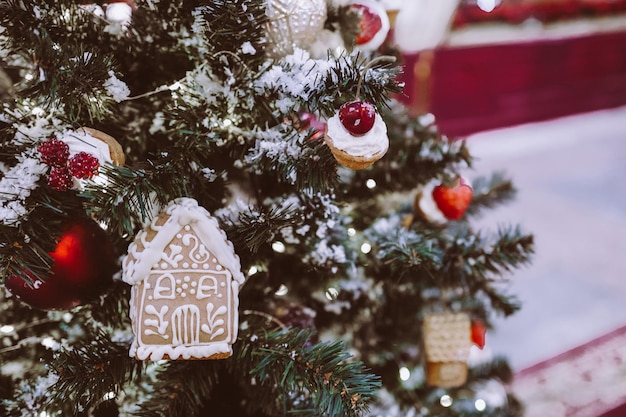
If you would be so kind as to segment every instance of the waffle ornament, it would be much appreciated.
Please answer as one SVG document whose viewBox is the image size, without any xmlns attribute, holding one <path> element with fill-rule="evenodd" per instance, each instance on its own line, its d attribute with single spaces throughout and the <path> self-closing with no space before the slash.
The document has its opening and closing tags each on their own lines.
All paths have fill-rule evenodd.
<svg viewBox="0 0 626 417">
<path fill-rule="evenodd" d="M 446 312 L 425 316 L 423 324 L 423 333 L 425 353 L 427 363 L 426 376 L 428 385 L 446 388 L 458 387 L 466 382 L 468 370 L 467 362 L 472 342 L 470 317 L 464 313 L 456 313 Z"/>
</svg>

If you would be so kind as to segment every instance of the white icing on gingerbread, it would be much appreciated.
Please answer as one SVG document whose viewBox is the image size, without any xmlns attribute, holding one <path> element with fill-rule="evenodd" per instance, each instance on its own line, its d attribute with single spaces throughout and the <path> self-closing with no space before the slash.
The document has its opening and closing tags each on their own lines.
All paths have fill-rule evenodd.
<svg viewBox="0 0 626 417">
<path fill-rule="evenodd" d="M 352 135 L 342 124 L 337 113 L 327 121 L 327 137 L 335 147 L 353 156 L 370 157 L 374 157 L 386 153 L 389 147 L 389 140 L 387 134 L 387 127 L 380 115 L 376 112 L 374 125 L 370 131 L 363 135 L 359 136 Z"/>
</svg>

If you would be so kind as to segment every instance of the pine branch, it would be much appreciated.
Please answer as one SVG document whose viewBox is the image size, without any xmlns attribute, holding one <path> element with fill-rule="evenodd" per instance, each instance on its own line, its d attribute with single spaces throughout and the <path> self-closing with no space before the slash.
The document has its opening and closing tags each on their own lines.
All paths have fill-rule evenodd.
<svg viewBox="0 0 626 417">
<path fill-rule="evenodd" d="M 393 275 L 399 278 L 406 276 L 410 276 L 426 270 L 435 270 L 441 267 L 443 253 L 431 236 L 425 233 L 420 234 L 413 231 L 402 228 L 398 228 L 380 236 L 378 241 L 376 242 L 378 247 L 377 258 L 384 264 L 388 264 Z"/>
<path fill-rule="evenodd" d="M 481 210 L 493 208 L 499 204 L 509 202 L 515 198 L 516 190 L 511 181 L 506 178 L 503 173 L 495 172 L 490 178 L 484 177 L 477 178 L 472 181 L 473 195 L 471 204 L 466 213 L 469 215 L 477 215 Z"/>
<path fill-rule="evenodd" d="M 107 179 L 106 183 L 89 182 L 81 194 L 88 212 L 92 215 L 106 222 L 110 233 L 120 236 L 127 235 L 134 236 L 136 228 L 153 215 L 155 206 L 166 204 L 172 198 L 188 195 L 185 188 L 185 176 L 179 175 L 180 171 L 170 165 L 164 164 L 156 165 L 152 164 L 144 169 L 133 169 L 129 167 L 119 167 L 107 166 L 100 168 Z"/>
<path fill-rule="evenodd" d="M 380 385 L 378 378 L 370 374 L 361 362 L 350 362 L 342 342 L 310 344 L 311 332 L 302 330 L 269 331 L 259 335 L 258 329 L 251 329 L 242 335 L 236 347 L 235 353 L 237 360 L 230 363 L 240 373 L 248 372 L 255 381 L 255 390 L 268 402 L 276 401 L 276 405 L 267 403 L 269 407 L 278 407 L 271 415 L 283 415 L 289 409 L 294 416 L 359 416 L 368 409 L 368 404 L 373 398 Z"/>
<path fill-rule="evenodd" d="M 400 93 L 402 85 L 395 81 L 401 67 L 393 67 L 391 61 L 381 61 L 368 67 L 369 63 L 358 52 L 348 55 L 343 55 L 334 61 L 326 73 L 319 74 L 310 85 L 307 103 L 303 103 L 310 112 L 318 111 L 327 118 L 331 117 L 344 102 L 356 99 L 357 90 L 361 91 L 359 99 L 370 102 L 380 111 L 388 107 L 389 94 Z"/>
<path fill-rule="evenodd" d="M 468 381 L 473 382 L 479 380 L 497 379 L 505 383 L 510 383 L 513 378 L 513 371 L 508 362 L 503 356 L 496 356 L 487 362 L 484 362 L 470 368 L 469 370 Z"/>
<path fill-rule="evenodd" d="M 268 244 L 274 240 L 278 232 L 283 228 L 296 224 L 300 217 L 296 215 L 298 210 L 294 207 L 288 205 L 286 206 L 269 207 L 262 206 L 248 209 L 240 212 L 236 221 L 229 221 L 224 223 L 225 230 L 230 239 L 236 247 L 240 247 L 250 252 L 254 253 L 258 252 L 261 247 Z"/>
<path fill-rule="evenodd" d="M 50 365 L 51 372 L 58 376 L 58 381 L 50 388 L 47 406 L 53 409 L 61 409 L 71 404 L 75 411 L 89 409 L 108 399 L 111 393 L 118 394 L 125 383 L 137 379 L 141 374 L 142 363 L 128 356 L 128 346 L 114 343 L 103 332 L 99 332 L 92 337 L 88 337 L 85 343 L 60 351 Z"/>
<path fill-rule="evenodd" d="M 217 372 L 223 364 L 212 361 L 169 361 L 157 374 L 157 379 L 149 394 L 149 399 L 139 404 L 139 410 L 132 414 L 138 417 L 189 417 L 198 416 L 205 400 L 210 397 L 214 387 L 218 384 L 218 376 Z"/>
</svg>

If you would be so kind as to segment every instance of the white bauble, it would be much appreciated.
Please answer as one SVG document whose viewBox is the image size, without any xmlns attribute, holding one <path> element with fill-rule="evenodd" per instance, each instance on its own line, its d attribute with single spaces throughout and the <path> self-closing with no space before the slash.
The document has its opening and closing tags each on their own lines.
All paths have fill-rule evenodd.
<svg viewBox="0 0 626 417">
<path fill-rule="evenodd" d="M 416 52 L 433 49 L 442 43 L 449 29 L 451 20 L 456 10 L 460 0 L 412 0 L 402 6 L 396 18 L 394 32 L 394 41 L 401 51 L 406 52 Z"/>
<path fill-rule="evenodd" d="M 268 20 L 266 25 L 267 53 L 270 57 L 279 58 L 292 54 L 295 48 L 307 50 L 315 42 L 318 35 L 322 32 L 327 16 L 327 7 L 326 0 L 266 0 L 266 13 Z"/>
</svg>

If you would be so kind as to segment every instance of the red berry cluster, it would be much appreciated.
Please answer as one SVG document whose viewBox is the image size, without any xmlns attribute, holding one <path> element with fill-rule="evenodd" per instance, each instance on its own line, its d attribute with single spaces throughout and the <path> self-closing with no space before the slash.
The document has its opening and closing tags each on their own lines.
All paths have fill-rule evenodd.
<svg viewBox="0 0 626 417">
<path fill-rule="evenodd" d="M 48 176 L 48 186 L 57 191 L 65 191 L 71 188 L 73 181 L 73 177 L 84 179 L 90 178 L 96 174 L 100 165 L 98 159 L 94 156 L 86 152 L 80 152 L 69 158 L 69 146 L 64 142 L 55 138 L 51 138 L 39 145 L 37 149 L 41 157 L 42 161 L 52 167 Z"/>
</svg>

